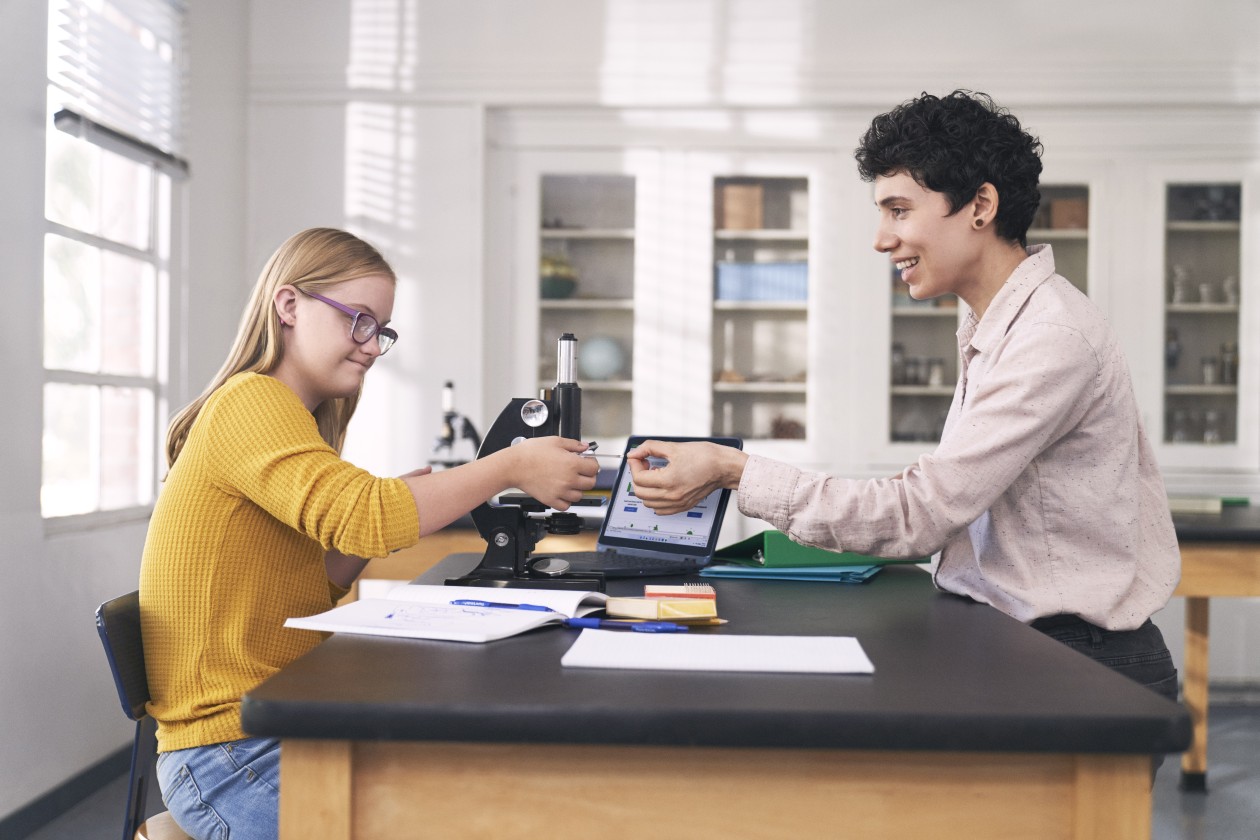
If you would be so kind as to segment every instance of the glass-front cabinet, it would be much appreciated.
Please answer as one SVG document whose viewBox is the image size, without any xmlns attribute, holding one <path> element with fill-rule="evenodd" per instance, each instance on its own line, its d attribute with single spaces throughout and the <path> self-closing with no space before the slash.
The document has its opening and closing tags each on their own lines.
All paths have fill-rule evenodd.
<svg viewBox="0 0 1260 840">
<path fill-rule="evenodd" d="M 959 356 L 956 334 L 964 308 L 953 294 L 922 301 L 912 299 L 896 268 L 890 268 L 891 343 L 889 373 L 889 443 L 936 443 L 940 439 L 959 373 Z M 1053 248 L 1057 271 L 1084 292 L 1089 293 L 1089 231 L 1090 187 L 1083 184 L 1043 185 L 1041 202 L 1027 237 L 1030 245 L 1048 244 Z"/>
<path fill-rule="evenodd" d="M 850 150 L 829 148 L 827 138 L 859 136 L 866 126 L 837 120 L 822 131 L 805 119 L 799 135 L 770 143 L 751 126 L 711 136 L 648 130 L 560 111 L 543 118 L 526 113 L 492 122 L 495 141 L 487 158 L 486 292 L 477 303 L 485 332 L 483 400 L 492 414 L 503 401 L 554 384 L 556 339 L 567 331 L 578 336 L 578 378 L 583 390 L 583 434 L 615 454 L 627 435 L 737 435 L 750 451 L 804 466 L 862 477 L 890 474 L 934 447 L 941 435 L 959 373 L 956 333 L 966 305 L 952 297 L 914 302 L 887 257 L 871 247 L 878 220 L 871 187 L 854 176 Z M 1128 360 L 1137 404 L 1171 493 L 1251 492 L 1260 471 L 1260 165 L 1210 149 L 1158 148 L 1134 156 L 1126 146 L 1098 146 L 1084 134 L 1074 153 L 1049 160 L 1028 242 L 1052 246 L 1058 271 L 1096 302 Z"/>
<path fill-rule="evenodd" d="M 1241 183 L 1178 183 L 1166 185 L 1164 239 L 1164 386 L 1163 390 L 1164 442 L 1175 446 L 1233 444 L 1239 440 L 1240 356 L 1242 194 Z"/>
<path fill-rule="evenodd" d="M 555 384 L 557 339 L 566 332 L 579 337 L 576 364 L 583 395 L 583 434 L 593 437 L 623 437 L 629 433 L 633 385 L 636 178 L 630 174 L 543 174 L 539 180 L 537 386 L 545 389 Z"/>
<path fill-rule="evenodd" d="M 810 336 L 813 256 L 810 243 L 811 209 L 818 164 L 803 158 L 744 159 L 737 155 L 662 154 L 647 150 L 637 155 L 523 153 L 514 159 L 511 210 L 500 221 L 519 234 L 509 266 L 516 282 L 491 303 L 508 317 L 489 320 L 494 359 L 504 361 L 491 388 L 516 394 L 552 387 L 556 375 L 556 339 L 566 332 L 577 336 L 576 373 L 582 392 L 582 433 L 612 451 L 630 434 L 735 435 L 767 452 L 801 459 L 807 456 L 811 403 L 811 356 L 828 351 Z"/>
<path fill-rule="evenodd" d="M 789 440 L 806 438 L 809 266 L 809 183 L 805 177 L 716 177 L 714 184 L 712 355 L 713 363 L 713 433 L 754 439 Z"/>
</svg>

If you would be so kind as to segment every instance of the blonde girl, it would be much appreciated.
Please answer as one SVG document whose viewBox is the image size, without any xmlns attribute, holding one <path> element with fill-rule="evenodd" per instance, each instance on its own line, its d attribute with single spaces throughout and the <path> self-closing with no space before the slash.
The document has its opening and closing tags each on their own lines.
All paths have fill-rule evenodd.
<svg viewBox="0 0 1260 840">
<path fill-rule="evenodd" d="M 273 838 L 277 836 L 279 743 L 247 736 L 240 727 L 240 697 L 321 641 L 317 635 L 282 627 L 284 619 L 324 611 L 343 595 L 369 559 L 411 545 L 504 489 L 515 487 L 563 511 L 594 485 L 595 462 L 580 456 L 586 444 L 555 437 L 533 440 L 454 469 L 431 474 L 426 467 L 398 478 L 376 477 L 341 459 L 340 452 L 368 370 L 399 339 L 391 324 L 396 276 L 377 249 L 346 231 L 320 228 L 296 233 L 275 252 L 257 280 L 227 359 L 204 392 L 174 417 L 166 442 L 170 469 L 149 526 L 140 575 L 142 625 L 150 693 L 149 713 L 158 721 L 158 774 L 164 800 L 177 821 L 192 837 Z"/>
</svg>

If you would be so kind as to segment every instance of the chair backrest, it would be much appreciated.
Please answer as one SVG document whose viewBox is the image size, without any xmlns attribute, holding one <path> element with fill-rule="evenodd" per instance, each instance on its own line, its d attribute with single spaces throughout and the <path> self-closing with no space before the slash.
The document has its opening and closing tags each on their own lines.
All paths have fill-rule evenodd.
<svg viewBox="0 0 1260 840">
<path fill-rule="evenodd" d="M 137 723 L 132 749 L 127 801 L 122 836 L 126 840 L 144 836 L 142 831 L 148 811 L 148 793 L 155 783 L 156 723 L 146 712 L 146 704 L 150 697 L 145 666 L 141 629 L 138 591 L 102 603 L 96 612 L 97 626 L 124 714 Z"/>
<path fill-rule="evenodd" d="M 140 620 L 139 596 L 137 591 L 105 602 L 98 607 L 96 614 L 97 628 L 105 650 L 123 711 L 130 719 L 138 721 L 145 716 L 145 705 L 150 698 L 145 666 Z"/>
</svg>

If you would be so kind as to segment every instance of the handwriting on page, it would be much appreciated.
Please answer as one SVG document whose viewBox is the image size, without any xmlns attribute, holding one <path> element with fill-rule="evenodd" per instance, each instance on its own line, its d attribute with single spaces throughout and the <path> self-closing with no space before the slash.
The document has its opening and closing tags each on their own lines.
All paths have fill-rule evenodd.
<svg viewBox="0 0 1260 840">
<path fill-rule="evenodd" d="M 455 623 L 465 621 L 469 618 L 486 619 L 502 618 L 504 613 L 489 608 L 457 607 L 446 605 L 415 603 L 413 604 L 400 604 L 391 609 L 383 618 L 411 628 L 442 627 Z"/>
</svg>

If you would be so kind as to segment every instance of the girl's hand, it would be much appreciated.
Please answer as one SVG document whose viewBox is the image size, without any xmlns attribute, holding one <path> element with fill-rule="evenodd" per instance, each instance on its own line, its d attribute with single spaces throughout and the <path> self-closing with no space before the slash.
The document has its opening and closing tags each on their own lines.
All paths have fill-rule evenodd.
<svg viewBox="0 0 1260 840">
<path fill-rule="evenodd" d="M 562 511 L 581 498 L 585 492 L 593 488 L 599 468 L 595 459 L 581 456 L 588 448 L 587 443 L 556 436 L 550 436 L 524 441 L 505 450 L 512 455 L 513 467 L 510 474 L 516 487 L 549 507 Z"/>
</svg>

